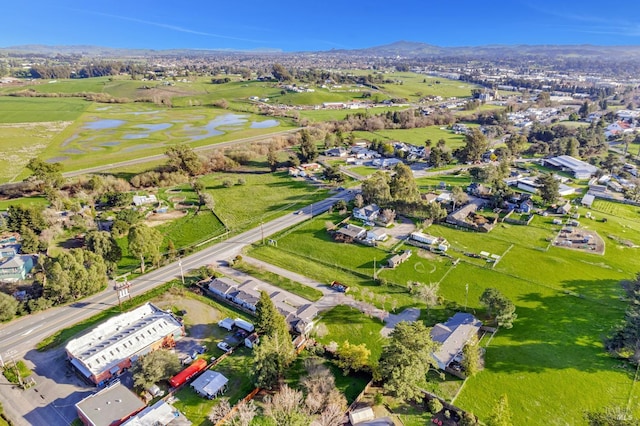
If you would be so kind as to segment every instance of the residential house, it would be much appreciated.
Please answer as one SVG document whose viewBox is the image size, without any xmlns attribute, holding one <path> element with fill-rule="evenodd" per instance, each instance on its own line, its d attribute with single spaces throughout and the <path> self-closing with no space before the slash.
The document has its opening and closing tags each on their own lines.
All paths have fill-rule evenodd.
<svg viewBox="0 0 640 426">
<path fill-rule="evenodd" d="M 472 182 L 466 189 L 469 194 L 479 197 L 484 198 L 489 198 L 492 193 L 492 188 L 476 182 Z"/>
<path fill-rule="evenodd" d="M 380 212 L 380 207 L 375 204 L 371 204 L 360 208 L 353 208 L 353 216 L 354 218 L 369 222 L 373 222 L 378 219 Z"/>
<path fill-rule="evenodd" d="M 412 254 L 411 250 L 404 250 L 402 253 L 393 255 L 387 262 L 387 266 L 390 268 L 394 268 L 409 259 Z"/>
<path fill-rule="evenodd" d="M 224 277 L 216 278 L 209 283 L 207 287 L 210 292 L 220 297 L 225 299 L 229 299 L 231 294 L 237 291 L 237 287 L 238 283 L 228 278 Z"/>
<path fill-rule="evenodd" d="M 366 240 L 375 241 L 384 241 L 389 238 L 389 237 L 384 228 L 379 228 L 379 227 L 371 230 L 367 232 Z"/>
<path fill-rule="evenodd" d="M 343 157 L 347 156 L 348 153 L 346 149 L 341 147 L 335 147 L 337 148 L 332 148 L 325 151 L 325 155 L 327 156 L 338 157 Z"/>
<path fill-rule="evenodd" d="M 13 281 L 24 280 L 33 268 L 34 264 L 34 260 L 32 256 L 28 255 L 14 255 L 11 257 L 1 257 L 0 262 L 0 281 L 15 282 Z"/>
<path fill-rule="evenodd" d="M 372 161 L 372 164 L 374 167 L 385 168 L 389 169 L 400 163 L 402 163 L 402 160 L 395 158 L 377 158 Z"/>
<path fill-rule="evenodd" d="M 439 347 L 432 355 L 436 361 L 439 369 L 445 370 L 455 361 L 460 362 L 463 348 L 478 333 L 483 323 L 470 314 L 458 312 L 446 322 L 436 324 L 431 331 L 431 337 L 434 342 L 440 343 Z"/>
</svg>

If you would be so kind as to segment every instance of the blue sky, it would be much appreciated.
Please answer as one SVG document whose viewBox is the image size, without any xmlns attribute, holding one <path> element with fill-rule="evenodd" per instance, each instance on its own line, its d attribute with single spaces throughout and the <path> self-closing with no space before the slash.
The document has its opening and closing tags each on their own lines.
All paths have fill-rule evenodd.
<svg viewBox="0 0 640 426">
<path fill-rule="evenodd" d="M 628 0 L 613 3 L 590 0 L 540 0 L 436 1 L 426 0 L 312 1 L 196 0 L 177 2 L 139 0 L 125 1 L 31 0 L 27 2 L 15 1 L 3 5 L 1 10 L 0 47 L 27 44 L 68 45 L 93 45 L 113 47 L 165 49 L 172 48 L 225 49 L 247 50 L 271 48 L 292 51 L 364 48 L 401 40 L 418 41 L 441 46 L 467 46 L 491 44 L 565 44 L 640 45 L 640 2 Z"/>
</svg>

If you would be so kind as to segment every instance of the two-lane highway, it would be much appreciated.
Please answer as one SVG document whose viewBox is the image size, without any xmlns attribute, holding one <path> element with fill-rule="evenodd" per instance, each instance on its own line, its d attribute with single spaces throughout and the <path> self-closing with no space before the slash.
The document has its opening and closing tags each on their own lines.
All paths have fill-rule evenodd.
<svg viewBox="0 0 640 426">
<path fill-rule="evenodd" d="M 263 236 L 268 236 L 308 219 L 311 214 L 315 215 L 328 210 L 330 206 L 340 199 L 351 199 L 351 191 L 343 191 L 329 198 L 305 207 L 300 214 L 289 214 L 263 224 L 255 228 L 216 244 L 181 260 L 182 266 L 177 261 L 160 268 L 131 281 L 131 294 L 135 296 L 143 293 L 163 283 L 180 276 L 180 267 L 184 272 L 206 265 L 212 264 L 219 260 L 229 259 L 239 253 L 245 246 L 260 241 Z M 74 324 L 118 303 L 112 287 L 103 292 L 67 306 L 59 307 L 23 317 L 0 327 L 0 357 L 10 351 L 16 357 L 21 357 L 46 337 L 59 330 Z"/>
</svg>

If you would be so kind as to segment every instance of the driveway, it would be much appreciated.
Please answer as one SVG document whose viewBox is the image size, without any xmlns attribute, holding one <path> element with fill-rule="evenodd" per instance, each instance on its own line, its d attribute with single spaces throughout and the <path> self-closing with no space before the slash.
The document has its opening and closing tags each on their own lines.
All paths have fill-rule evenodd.
<svg viewBox="0 0 640 426">
<path fill-rule="evenodd" d="M 354 308 L 368 315 L 379 319 L 386 324 L 380 332 L 383 336 L 388 336 L 398 322 L 405 321 L 416 321 L 420 314 L 420 310 L 416 308 L 408 308 L 398 314 L 392 314 L 371 304 L 356 300 L 352 297 L 344 293 L 338 292 L 332 289 L 327 285 L 311 279 L 307 277 L 254 258 L 248 256 L 244 256 L 243 261 L 290 279 L 306 285 L 311 286 L 323 292 L 324 296 L 313 304 L 320 312 L 329 310 L 339 305 L 346 305 Z"/>
</svg>

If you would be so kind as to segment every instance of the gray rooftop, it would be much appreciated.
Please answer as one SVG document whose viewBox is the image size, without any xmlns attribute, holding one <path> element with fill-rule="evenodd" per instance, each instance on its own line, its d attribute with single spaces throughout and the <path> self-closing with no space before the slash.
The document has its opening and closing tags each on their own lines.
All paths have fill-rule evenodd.
<svg viewBox="0 0 640 426">
<path fill-rule="evenodd" d="M 89 396 L 76 404 L 77 411 L 81 412 L 96 426 L 109 426 L 114 422 L 130 416 L 143 409 L 146 405 L 135 394 L 119 382 Z"/>
</svg>

